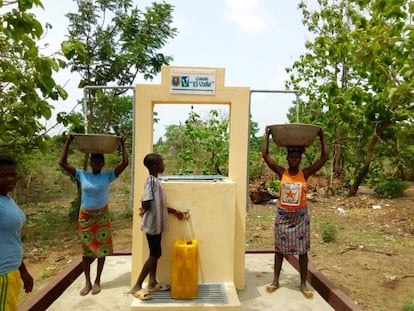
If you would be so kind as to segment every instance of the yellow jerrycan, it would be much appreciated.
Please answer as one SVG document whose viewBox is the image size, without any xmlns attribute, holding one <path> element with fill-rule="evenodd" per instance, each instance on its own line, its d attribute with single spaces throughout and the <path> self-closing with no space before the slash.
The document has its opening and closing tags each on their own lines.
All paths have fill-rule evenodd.
<svg viewBox="0 0 414 311">
<path fill-rule="evenodd" d="M 174 242 L 172 254 L 171 279 L 171 297 L 174 299 L 193 299 L 197 298 L 198 286 L 198 272 L 199 268 L 198 247 L 198 240 L 192 239 L 179 239 Z"/>
</svg>

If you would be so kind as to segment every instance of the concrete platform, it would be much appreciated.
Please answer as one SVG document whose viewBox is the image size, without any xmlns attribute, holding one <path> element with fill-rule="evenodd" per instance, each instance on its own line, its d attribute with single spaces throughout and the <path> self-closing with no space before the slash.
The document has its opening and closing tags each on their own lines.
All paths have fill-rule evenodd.
<svg viewBox="0 0 414 311">
<path fill-rule="evenodd" d="M 246 254 L 246 288 L 238 292 L 237 296 L 243 311 L 264 311 L 279 310 L 290 311 L 299 310 L 303 311 L 310 310 L 325 311 L 334 310 L 315 289 L 313 299 L 309 300 L 303 297 L 299 290 L 299 275 L 295 268 L 286 260 L 283 265 L 280 280 L 281 287 L 273 294 L 267 294 L 264 287 L 272 281 L 273 273 L 273 254 Z M 135 311 L 141 305 L 145 305 L 145 311 L 150 305 L 150 300 L 144 303 L 128 294 L 130 286 L 131 256 L 112 256 L 107 258 L 102 277 L 102 291 L 97 295 L 80 296 L 79 292 L 84 285 L 84 278 L 82 273 L 47 309 L 52 311 L 79 310 L 97 310 L 101 311 L 108 310 L 130 310 L 133 305 Z M 175 306 L 167 305 L 161 306 L 157 304 L 152 310 L 167 310 Z M 92 264 L 91 275 L 95 276 L 96 266 Z M 216 310 L 223 310 L 221 307 Z"/>
</svg>

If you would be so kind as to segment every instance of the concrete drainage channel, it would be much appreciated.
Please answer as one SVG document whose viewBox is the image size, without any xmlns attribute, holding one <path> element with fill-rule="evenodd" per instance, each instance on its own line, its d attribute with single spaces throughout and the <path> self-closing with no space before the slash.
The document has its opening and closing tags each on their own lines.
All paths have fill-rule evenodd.
<svg viewBox="0 0 414 311">
<path fill-rule="evenodd" d="M 155 304 L 160 304 L 164 303 L 171 304 L 169 303 L 186 304 L 227 304 L 228 301 L 225 288 L 222 283 L 203 283 L 198 286 L 197 298 L 189 300 L 179 299 L 175 299 L 171 298 L 171 293 L 166 291 L 151 292 L 152 300 L 143 301 L 142 303 Z"/>
</svg>

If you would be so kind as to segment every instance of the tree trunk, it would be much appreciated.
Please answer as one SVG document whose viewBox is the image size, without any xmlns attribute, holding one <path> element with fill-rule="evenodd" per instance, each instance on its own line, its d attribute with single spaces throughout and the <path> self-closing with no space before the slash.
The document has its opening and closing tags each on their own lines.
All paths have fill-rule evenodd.
<svg viewBox="0 0 414 311">
<path fill-rule="evenodd" d="M 406 177 L 405 168 L 403 164 L 403 161 L 401 157 L 400 141 L 399 136 L 397 136 L 396 141 L 396 154 L 397 162 L 395 170 L 395 174 L 401 178 L 401 180 L 406 180 Z"/>
<path fill-rule="evenodd" d="M 356 177 L 355 182 L 351 187 L 350 189 L 349 196 L 355 196 L 363 179 L 366 175 L 368 173 L 371 162 L 373 157 L 375 146 L 384 130 L 389 124 L 389 123 L 379 127 L 377 127 L 369 145 L 365 162 L 363 166 L 360 170 Z"/>
<path fill-rule="evenodd" d="M 111 99 L 108 104 L 109 106 L 107 110 L 107 114 L 105 117 L 105 118 L 100 125 L 99 129 L 99 133 L 107 132 L 108 130 L 109 125 L 111 118 L 112 120 L 113 110 L 114 110 L 113 107 L 115 104 L 116 96 L 114 91 L 111 95 Z"/>
<path fill-rule="evenodd" d="M 336 139 L 334 147 L 333 160 L 333 177 L 342 180 L 343 165 L 342 156 L 342 147 L 341 149 L 342 143 L 342 136 L 338 135 Z"/>
</svg>

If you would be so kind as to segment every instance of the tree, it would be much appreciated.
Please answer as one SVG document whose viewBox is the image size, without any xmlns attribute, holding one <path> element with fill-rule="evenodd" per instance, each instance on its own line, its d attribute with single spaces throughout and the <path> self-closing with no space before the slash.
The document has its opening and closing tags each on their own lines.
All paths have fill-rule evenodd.
<svg viewBox="0 0 414 311">
<path fill-rule="evenodd" d="M 297 90 L 307 98 L 300 104 L 301 121 L 323 125 L 334 144 L 333 165 L 333 173 L 341 178 L 347 172 L 351 196 L 356 194 L 359 186 L 369 171 L 370 164 L 375 160 L 374 151 L 378 142 L 398 139 L 399 128 L 406 122 L 413 123 L 413 92 L 414 64 L 413 27 L 410 23 L 413 12 L 413 3 L 401 0 L 394 1 L 374 0 L 351 0 L 333 1 L 319 0 L 320 10 L 310 11 L 303 1 L 300 5 L 304 17 L 303 22 L 314 36 L 313 40 L 306 43 L 308 51 L 287 70 L 291 75 L 287 84 L 288 88 Z M 394 137 L 389 135 L 392 130 Z"/>
<path fill-rule="evenodd" d="M 229 136 L 228 129 L 229 125 L 228 116 L 224 116 L 220 115 L 219 111 L 212 109 L 207 120 L 203 120 L 195 111 L 191 111 L 183 124 L 177 125 L 170 125 L 166 127 L 166 142 L 160 141 L 154 148 L 159 152 L 164 154 L 172 173 L 182 175 L 192 174 L 195 175 L 227 175 L 228 171 L 228 152 Z"/>
<path fill-rule="evenodd" d="M 93 132 L 116 131 L 126 129 L 116 128 L 112 122 L 117 103 L 128 103 L 116 98 L 125 93 L 133 83 L 138 74 L 142 74 L 145 79 L 151 79 L 156 74 L 160 72 L 163 65 L 168 65 L 172 58 L 159 52 L 169 39 L 175 37 L 177 31 L 172 25 L 172 6 L 165 3 L 153 3 L 144 13 L 132 5 L 133 0 L 76 0 L 79 12 L 66 14 L 69 20 L 68 35 L 68 40 L 62 43 L 62 51 L 69 60 L 68 64 L 71 68 L 71 72 L 77 72 L 81 77 L 79 87 L 96 86 L 116 87 L 107 92 L 103 89 L 89 89 L 87 101 L 87 121 L 86 128 L 89 133 Z M 128 119 L 133 111 L 131 107 L 122 118 Z M 84 169 L 87 169 L 88 155 L 84 157 Z M 68 120 L 65 115 L 61 115 L 62 120 Z M 78 182 L 78 197 L 81 190 Z M 78 213 L 80 201 L 78 202 L 77 211 Z M 117 132 L 113 134 L 125 134 Z"/>
<path fill-rule="evenodd" d="M 190 111 L 187 118 L 183 124 L 175 125 L 168 125 L 166 129 L 165 138 L 160 138 L 154 147 L 154 151 L 164 155 L 167 166 L 168 174 L 176 174 L 180 175 L 191 174 L 228 175 L 229 137 L 229 119 L 228 115 L 214 109 L 209 112 L 208 118 L 203 119 L 194 111 Z M 264 137 L 256 137 L 259 129 L 258 123 L 250 119 L 250 134 L 249 178 L 253 179 L 261 175 L 266 168 L 261 157 L 261 148 Z"/>
<path fill-rule="evenodd" d="M 118 135 L 132 136 L 133 128 L 134 98 L 131 96 L 113 96 L 113 94 L 107 94 L 107 96 L 100 97 L 99 103 L 100 109 L 97 109 L 95 113 L 95 118 L 103 121 L 96 124 L 92 124 L 91 129 L 95 132 L 99 132 L 112 133 Z"/>
<path fill-rule="evenodd" d="M 57 100 L 61 98 L 65 99 L 67 94 L 62 87 L 56 84 L 52 76 L 56 72 L 66 64 L 56 55 L 52 57 L 41 55 L 37 42 L 44 34 L 43 27 L 30 11 L 34 5 L 43 8 L 41 1 L 37 0 L 20 0 L 9 2 L 0 2 L 3 12 L 0 16 L 0 127 L 0 151 L 14 152 L 18 154 L 24 154 L 35 148 L 45 148 L 44 140 L 46 135 L 46 129 L 41 122 L 42 118 L 47 119 L 51 117 L 52 106 L 47 100 Z"/>
<path fill-rule="evenodd" d="M 66 14 L 70 22 L 68 40 L 63 43 L 63 52 L 70 60 L 71 71 L 79 73 L 81 77 L 79 87 L 92 86 L 131 86 L 138 74 L 142 74 L 145 79 L 152 79 L 155 74 L 159 73 L 163 65 L 168 65 L 173 58 L 158 52 L 170 39 L 175 37 L 177 30 L 171 26 L 173 6 L 165 3 L 154 3 L 143 12 L 132 5 L 132 0 L 77 0 L 78 12 Z M 118 88 L 113 90 L 108 94 L 101 90 L 90 90 L 88 101 L 88 130 L 102 131 L 108 128 L 111 116 L 97 115 L 97 111 L 104 110 L 108 112 L 115 110 L 116 97 L 126 92 L 128 88 Z M 112 97 L 108 101 L 108 96 Z"/>
<path fill-rule="evenodd" d="M 249 132 L 249 180 L 253 180 L 258 177 L 262 176 L 268 168 L 265 164 L 263 160 L 261 151 L 263 143 L 264 136 L 256 137 L 259 131 L 259 127 L 257 122 L 253 121 L 250 113 Z M 273 150 L 273 145 L 269 147 Z"/>
</svg>

